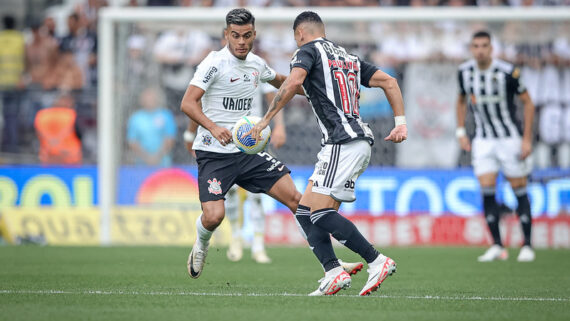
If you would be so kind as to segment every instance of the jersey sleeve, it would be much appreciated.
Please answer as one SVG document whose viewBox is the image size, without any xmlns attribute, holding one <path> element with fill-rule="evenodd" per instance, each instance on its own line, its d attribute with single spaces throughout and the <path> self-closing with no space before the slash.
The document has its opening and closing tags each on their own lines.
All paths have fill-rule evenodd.
<svg viewBox="0 0 570 321">
<path fill-rule="evenodd" d="M 213 57 L 214 55 L 212 51 L 198 66 L 190 84 L 200 88 L 206 91 L 209 87 L 215 80 L 218 74 L 220 68 Z"/>
<path fill-rule="evenodd" d="M 374 74 L 378 69 L 376 66 L 362 60 L 360 60 L 361 76 L 361 85 L 362 85 L 369 88 L 370 87 L 369 82 L 372 77 Z"/>
<path fill-rule="evenodd" d="M 310 46 L 303 46 L 295 52 L 291 61 L 290 65 L 291 69 L 295 67 L 301 68 L 305 70 L 309 73 L 313 65 L 316 61 L 316 53 L 314 50 L 310 50 Z"/>
<path fill-rule="evenodd" d="M 520 67 L 516 66 L 515 66 L 512 71 L 508 77 L 509 86 L 515 93 L 519 95 L 527 91 L 527 89 L 523 82 L 520 78 L 520 74 L 521 72 Z"/>
<path fill-rule="evenodd" d="M 276 72 L 270 67 L 268 65 L 264 60 L 263 63 L 263 67 L 260 74 L 260 78 L 261 82 L 267 82 L 272 80 L 275 79 L 276 75 Z"/>
<path fill-rule="evenodd" d="M 466 95 L 466 93 L 463 80 L 463 75 L 461 70 L 458 70 L 458 78 L 459 94 L 462 95 Z"/>
</svg>

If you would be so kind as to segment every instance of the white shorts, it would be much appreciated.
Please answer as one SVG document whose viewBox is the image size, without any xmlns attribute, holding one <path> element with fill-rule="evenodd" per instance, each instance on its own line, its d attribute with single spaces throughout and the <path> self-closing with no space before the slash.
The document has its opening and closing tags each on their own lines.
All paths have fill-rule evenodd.
<svg viewBox="0 0 570 321">
<path fill-rule="evenodd" d="M 317 155 L 318 159 L 313 173 L 309 180 L 313 181 L 312 191 L 320 194 L 329 195 L 337 201 L 348 202 L 352 202 L 356 199 L 354 194 L 356 180 L 368 166 L 371 155 L 371 147 L 367 140 L 357 140 L 345 144 L 337 145 L 325 145 Z"/>
<path fill-rule="evenodd" d="M 489 173 L 496 173 L 500 171 L 507 177 L 512 178 L 524 177 L 530 174 L 532 167 L 532 156 L 527 157 L 525 160 L 520 160 L 522 141 L 520 137 L 496 138 L 481 138 L 475 137 L 472 143 L 472 164 L 474 168 L 474 175 L 478 176 Z"/>
</svg>

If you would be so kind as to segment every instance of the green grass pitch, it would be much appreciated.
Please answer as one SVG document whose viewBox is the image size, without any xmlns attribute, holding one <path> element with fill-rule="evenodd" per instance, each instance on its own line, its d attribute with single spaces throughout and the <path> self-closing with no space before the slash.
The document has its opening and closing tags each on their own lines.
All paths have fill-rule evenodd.
<svg viewBox="0 0 570 321">
<path fill-rule="evenodd" d="M 371 320 L 570 320 L 570 250 L 537 250 L 537 261 L 530 263 L 516 263 L 517 249 L 510 249 L 510 259 L 506 262 L 478 263 L 475 258 L 483 252 L 483 248 L 388 248 L 382 250 L 398 263 L 397 273 L 385 281 L 379 290 L 368 297 L 357 297 L 367 277 L 366 270 L 353 277 L 352 287 L 331 297 L 306 297 L 308 293 L 316 289 L 323 270 L 308 248 L 275 247 L 267 249 L 274 262 L 269 265 L 254 264 L 246 250 L 243 261 L 236 263 L 227 261 L 224 248 L 211 248 L 203 274 L 195 281 L 186 274 L 186 259 L 190 248 L 176 247 L 66 247 L 2 246 L 0 252 L 0 320 L 225 320 L 344 320 L 348 321 Z M 343 248 L 337 248 L 338 256 L 348 261 L 359 260 L 356 255 Z"/>
</svg>

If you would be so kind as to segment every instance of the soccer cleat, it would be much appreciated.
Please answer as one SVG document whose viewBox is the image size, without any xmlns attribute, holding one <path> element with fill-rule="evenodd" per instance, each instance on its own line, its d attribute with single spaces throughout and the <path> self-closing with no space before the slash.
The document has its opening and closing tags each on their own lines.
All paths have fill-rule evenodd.
<svg viewBox="0 0 570 321">
<path fill-rule="evenodd" d="M 230 261 L 235 262 L 239 261 L 242 259 L 243 255 L 243 249 L 242 242 L 240 238 L 233 238 L 230 243 L 230 245 L 227 251 L 227 257 Z"/>
<path fill-rule="evenodd" d="M 533 249 L 529 246 L 523 246 L 520 251 L 518 256 L 517 259 L 518 262 L 531 262 L 535 260 L 535 253 Z"/>
<path fill-rule="evenodd" d="M 341 269 L 340 273 L 329 275 L 331 276 L 326 276 L 322 278 L 318 289 L 310 293 L 309 296 L 318 296 L 333 295 L 340 291 L 341 289 L 345 289 L 351 287 L 351 278 L 349 274 L 345 271 Z"/>
<path fill-rule="evenodd" d="M 188 272 L 191 277 L 196 279 L 201 275 L 207 254 L 208 250 L 207 247 L 205 250 L 199 249 L 195 244 L 188 257 L 187 266 Z"/>
<path fill-rule="evenodd" d="M 261 251 L 252 252 L 252 259 L 257 263 L 264 264 L 268 264 L 272 262 L 272 261 L 268 256 L 265 250 L 261 250 Z"/>
<path fill-rule="evenodd" d="M 383 281 L 389 276 L 396 272 L 396 264 L 391 258 L 383 256 L 384 258 L 377 263 L 379 264 L 370 263 L 367 271 L 369 274 L 368 280 L 367 282 L 359 294 L 362 296 L 370 295 L 370 294 L 378 289 Z"/>
<path fill-rule="evenodd" d="M 481 256 L 478 257 L 478 261 L 481 262 L 490 262 L 496 260 L 501 260 L 503 261 L 508 259 L 508 251 L 501 246 L 496 244 L 494 244 Z"/>
<path fill-rule="evenodd" d="M 338 260 L 339 263 L 345 271 L 350 275 L 354 275 L 361 271 L 363 268 L 363 263 L 361 262 L 355 262 L 353 263 L 349 262 L 345 262 L 339 259 Z"/>
</svg>

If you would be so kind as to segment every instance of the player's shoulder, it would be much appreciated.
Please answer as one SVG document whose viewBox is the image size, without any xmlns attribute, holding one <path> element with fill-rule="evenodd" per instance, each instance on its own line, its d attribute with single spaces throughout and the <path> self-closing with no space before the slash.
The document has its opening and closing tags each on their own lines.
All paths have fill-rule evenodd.
<svg viewBox="0 0 570 321">
<path fill-rule="evenodd" d="M 248 62 L 255 64 L 261 65 L 265 65 L 266 63 L 266 62 L 263 58 L 252 52 L 250 52 L 247 57 Z"/>
<path fill-rule="evenodd" d="M 493 65 L 495 68 L 496 69 L 507 74 L 512 74 L 515 68 L 514 64 L 510 63 L 500 59 L 493 59 Z"/>
<path fill-rule="evenodd" d="M 475 68 L 476 64 L 476 63 L 475 59 L 470 59 L 466 61 L 459 65 L 458 70 L 461 72 L 468 70 L 472 70 Z"/>
</svg>

